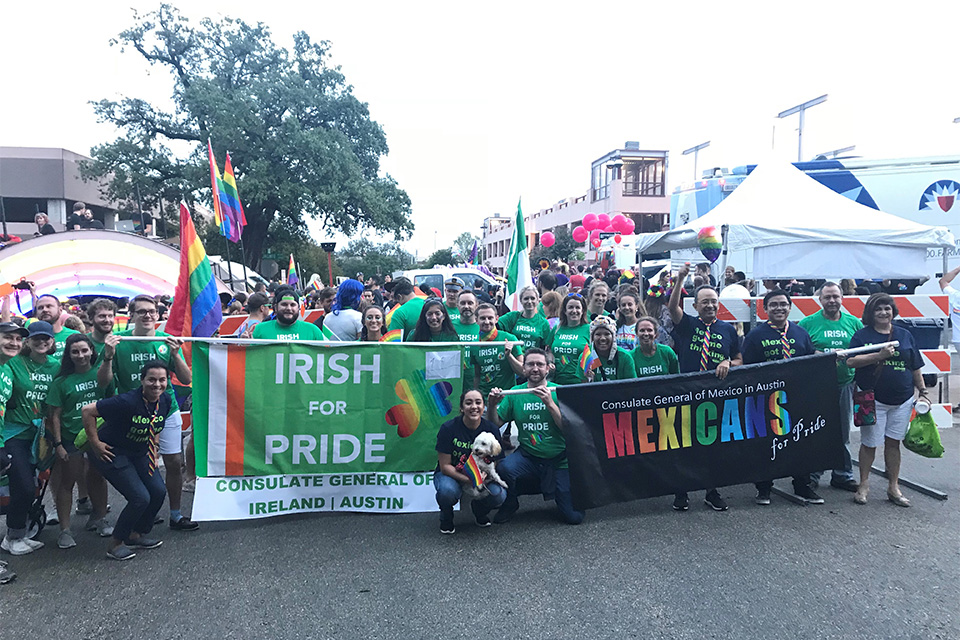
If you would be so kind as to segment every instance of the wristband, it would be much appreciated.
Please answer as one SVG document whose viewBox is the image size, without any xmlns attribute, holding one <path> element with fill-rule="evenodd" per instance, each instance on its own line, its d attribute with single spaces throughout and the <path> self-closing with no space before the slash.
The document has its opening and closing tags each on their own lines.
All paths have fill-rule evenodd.
<svg viewBox="0 0 960 640">
<path fill-rule="evenodd" d="M 57 441 L 53 443 L 54 448 L 62 446 L 62 441 Z"/>
<path fill-rule="evenodd" d="M 113 361 L 111 360 L 115 357 L 112 356 L 110 357 L 104 357 L 103 360 L 106 361 Z"/>
</svg>

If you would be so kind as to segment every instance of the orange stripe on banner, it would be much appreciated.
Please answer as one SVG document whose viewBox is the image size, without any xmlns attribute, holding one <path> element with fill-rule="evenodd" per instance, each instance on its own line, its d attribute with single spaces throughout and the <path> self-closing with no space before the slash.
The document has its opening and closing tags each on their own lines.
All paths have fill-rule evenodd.
<svg viewBox="0 0 960 640">
<path fill-rule="evenodd" d="M 242 323 L 248 319 L 249 315 L 239 315 L 235 316 L 231 316 L 224 318 L 221 325 L 220 324 L 219 332 L 221 336 L 232 335 L 238 330 Z"/>
<path fill-rule="evenodd" d="M 246 348 L 239 346 L 229 346 L 227 353 L 227 381 L 226 396 L 227 410 L 225 475 L 230 476 L 244 476 L 244 450 L 245 428 L 244 422 L 245 400 L 245 360 Z"/>
<path fill-rule="evenodd" d="M 792 300 L 797 309 L 801 311 L 805 317 L 815 314 L 821 310 L 821 308 L 816 299 L 812 298 L 801 298 L 799 297 Z"/>
<path fill-rule="evenodd" d="M 314 309 L 312 310 L 308 310 L 304 317 L 304 322 L 315 323 L 324 315 L 324 309 Z"/>
<path fill-rule="evenodd" d="M 949 372 L 951 368 L 951 358 L 950 353 L 944 350 L 923 350 L 922 353 L 939 371 Z"/>
<path fill-rule="evenodd" d="M 862 317 L 865 306 L 864 301 L 862 301 L 858 298 L 844 298 L 841 305 L 850 313 L 859 318 Z"/>
<path fill-rule="evenodd" d="M 737 320 L 733 313 L 727 309 L 723 303 L 720 303 L 717 315 L 717 319 L 729 322 L 733 322 L 737 321 Z"/>
<path fill-rule="evenodd" d="M 939 307 L 946 316 L 950 316 L 950 310 L 948 296 L 938 295 L 934 296 L 930 296 L 930 300 Z"/>
<path fill-rule="evenodd" d="M 903 296 L 895 296 L 894 300 L 897 306 L 899 312 L 899 316 L 905 318 L 922 318 L 923 314 L 919 311 L 907 297 Z"/>
</svg>

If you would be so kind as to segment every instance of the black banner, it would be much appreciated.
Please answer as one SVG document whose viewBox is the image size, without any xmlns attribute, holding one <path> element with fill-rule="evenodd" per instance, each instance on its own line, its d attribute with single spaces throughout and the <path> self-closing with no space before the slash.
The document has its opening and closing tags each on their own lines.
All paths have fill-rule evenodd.
<svg viewBox="0 0 960 640">
<path fill-rule="evenodd" d="M 584 509 L 611 503 L 704 489 L 756 482 L 839 467 L 843 464 L 835 354 L 820 354 L 778 362 L 734 367 L 724 381 L 711 372 L 653 377 L 622 381 L 556 387 L 564 422 L 574 507 Z"/>
</svg>

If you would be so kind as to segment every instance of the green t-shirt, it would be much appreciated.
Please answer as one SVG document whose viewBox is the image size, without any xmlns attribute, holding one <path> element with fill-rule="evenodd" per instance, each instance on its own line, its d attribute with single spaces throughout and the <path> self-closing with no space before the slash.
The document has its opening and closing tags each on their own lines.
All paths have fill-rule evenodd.
<svg viewBox="0 0 960 640">
<path fill-rule="evenodd" d="M 12 376 L 13 385 L 4 424 L 32 425 L 33 420 L 44 417 L 43 407 L 49 386 L 60 367 L 60 362 L 49 355 L 44 363 L 37 363 L 31 360 L 25 355 L 18 355 L 10 360 L 7 365 Z M 32 429 L 28 429 L 16 437 L 32 440 L 36 431 Z"/>
<path fill-rule="evenodd" d="M 60 331 L 56 333 L 54 337 L 56 350 L 49 356 L 59 362 L 62 358 L 64 352 L 66 339 L 71 335 L 79 333 L 79 332 L 63 326 Z"/>
<path fill-rule="evenodd" d="M 102 357 L 103 351 L 105 347 L 105 343 L 97 341 L 93 333 L 92 332 L 87 334 L 90 338 L 92 343 L 93 343 L 95 352 L 97 356 L 97 367 L 101 361 L 102 363 Z"/>
<path fill-rule="evenodd" d="M 595 313 L 588 311 L 587 316 L 590 323 L 597 318 L 601 316 L 614 318 L 613 314 L 605 309 L 599 313 Z"/>
<path fill-rule="evenodd" d="M 466 344 L 462 351 L 462 361 L 463 371 L 462 390 L 465 391 L 474 387 L 474 381 L 475 369 L 471 359 L 472 347 Z M 454 329 L 458 335 L 460 342 L 469 343 L 474 343 L 479 341 L 479 326 L 477 322 L 467 325 L 462 324 L 459 319 L 452 322 Z"/>
<path fill-rule="evenodd" d="M 844 349 L 848 348 L 854 334 L 863 327 L 861 320 L 842 310 L 839 320 L 828 320 L 821 311 L 800 320 L 797 324 L 809 334 L 816 350 L 825 352 Z M 845 385 L 853 381 L 855 374 L 855 370 L 849 367 L 843 362 L 838 359 L 837 366 L 838 384 Z"/>
<path fill-rule="evenodd" d="M 469 366 L 479 366 L 479 388 L 483 396 L 487 396 L 492 388 L 508 389 L 516 385 L 516 375 L 506 358 L 504 345 L 486 346 L 481 343 L 472 347 Z M 492 341 L 518 341 L 517 337 L 510 333 L 498 330 Z M 514 356 L 521 359 L 523 351 L 521 345 L 515 345 L 511 350 Z"/>
<path fill-rule="evenodd" d="M 117 346 L 113 364 L 114 378 L 114 385 L 118 395 L 141 387 L 141 377 L 140 373 L 143 366 L 149 360 L 156 359 L 166 363 L 172 370 L 174 357 L 180 354 L 179 349 L 175 355 L 164 341 L 121 341 Z M 172 385 L 169 381 L 165 393 L 172 399 L 171 414 L 179 410 Z M 134 335 L 134 329 L 119 332 L 119 336 L 129 336 Z M 171 335 L 157 330 L 155 334 L 158 337 L 167 337 Z"/>
<path fill-rule="evenodd" d="M 678 357 L 671 347 L 661 344 L 657 344 L 655 353 L 649 357 L 643 354 L 640 346 L 631 352 L 635 367 L 636 377 L 643 377 L 674 374 L 679 374 L 679 368 Z"/>
<path fill-rule="evenodd" d="M 5 417 L 6 405 L 12 394 L 13 388 L 13 380 L 12 373 L 7 363 L 5 363 L 0 366 L 0 447 L 4 446 L 3 427 Z"/>
<path fill-rule="evenodd" d="M 455 333 L 445 333 L 441 332 L 440 334 L 431 335 L 430 342 L 459 342 L 459 336 Z M 404 337 L 404 342 L 412 342 L 414 339 L 414 333 L 410 333 L 408 336 Z"/>
<path fill-rule="evenodd" d="M 565 451 L 565 439 L 552 417 L 544 402 L 532 394 L 505 395 L 498 406 L 498 414 L 503 421 L 514 421 L 518 429 L 518 440 L 520 448 L 533 456 L 541 458 L 555 458 Z M 557 468 L 567 468 L 567 462 L 565 458 Z M 512 388 L 516 389 L 528 388 L 526 383 Z M 556 387 L 556 383 L 548 382 L 547 387 Z M 555 391 L 552 395 L 555 403 L 557 401 Z"/>
<path fill-rule="evenodd" d="M 524 318 L 521 311 L 512 311 L 501 316 L 497 324 L 498 328 L 513 334 L 524 343 L 523 348 L 544 348 L 550 329 L 549 323 L 543 314 L 536 313 L 533 318 Z"/>
<path fill-rule="evenodd" d="M 112 393 L 112 384 L 106 389 L 98 386 L 97 381 L 98 367 L 92 367 L 87 373 L 75 373 L 64 376 L 57 376 L 50 385 L 46 398 L 46 404 L 50 407 L 61 407 L 61 440 L 74 440 L 83 428 L 81 411 L 83 406 L 103 398 Z"/>
<path fill-rule="evenodd" d="M 449 316 L 451 321 L 454 322 L 459 321 L 460 317 L 459 307 L 457 306 L 450 307 L 446 305 L 446 302 L 444 302 L 444 306 Z"/>
<path fill-rule="evenodd" d="M 296 320 L 288 326 L 283 326 L 276 320 L 259 322 L 254 328 L 252 335 L 252 339 L 271 339 L 295 341 L 302 340 L 324 341 L 326 337 L 320 328 L 313 324 L 302 320 Z"/>
<path fill-rule="evenodd" d="M 629 353 L 621 349 L 617 349 L 612 360 L 605 362 L 600 358 L 601 363 L 594 375 L 594 382 L 632 379 L 637 377 L 633 359 Z"/>
<path fill-rule="evenodd" d="M 554 378 L 555 382 L 560 385 L 581 383 L 585 382 L 584 373 L 580 366 L 580 360 L 584 347 L 588 345 L 590 340 L 589 324 L 583 324 L 576 327 L 558 325 L 547 339 L 547 348 L 554 353 L 556 372 Z"/>
<path fill-rule="evenodd" d="M 414 331 L 426 298 L 414 297 L 401 305 L 391 310 L 388 314 L 388 332 L 397 329 L 402 329 L 404 337 Z"/>
</svg>

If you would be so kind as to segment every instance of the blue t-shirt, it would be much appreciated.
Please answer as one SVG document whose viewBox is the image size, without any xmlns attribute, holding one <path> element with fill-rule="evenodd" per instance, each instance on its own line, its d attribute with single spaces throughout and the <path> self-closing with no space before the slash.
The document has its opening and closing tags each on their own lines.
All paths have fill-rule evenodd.
<svg viewBox="0 0 960 640">
<path fill-rule="evenodd" d="M 151 423 L 155 434 L 163 430 L 165 417 L 170 414 L 172 402 L 168 394 L 162 394 L 158 402 L 147 404 L 144 400 L 141 387 L 113 397 L 99 400 L 96 404 L 98 413 L 104 420 L 104 424 L 98 432 L 100 440 L 132 456 L 144 455 L 148 452 Z"/>
<path fill-rule="evenodd" d="M 681 373 L 699 372 L 703 339 L 706 332 L 706 325 L 699 317 L 683 314 L 682 320 L 674 326 L 671 334 L 675 342 L 675 350 L 678 357 Z M 740 353 L 739 337 L 734 326 L 722 320 L 715 320 L 710 327 L 710 346 L 708 354 L 706 370 L 715 370 L 720 362 L 737 357 Z"/>
<path fill-rule="evenodd" d="M 784 359 L 780 330 L 765 322 L 753 328 L 744 338 L 742 348 L 743 364 L 749 364 L 777 361 Z M 790 358 L 814 354 L 815 350 L 808 332 L 793 322 L 788 322 L 786 336 L 790 344 Z"/>
<path fill-rule="evenodd" d="M 850 348 L 899 340 L 899 346 L 894 352 L 893 356 L 881 363 L 879 379 L 877 375 L 877 365 L 869 365 L 856 369 L 855 380 L 861 389 L 874 391 L 875 401 L 890 405 L 898 405 L 904 403 L 913 396 L 913 371 L 921 369 L 923 365 L 922 357 L 911 334 L 907 329 L 894 325 L 889 336 L 880 333 L 870 327 L 865 327 L 856 332 L 850 342 Z"/>
</svg>

